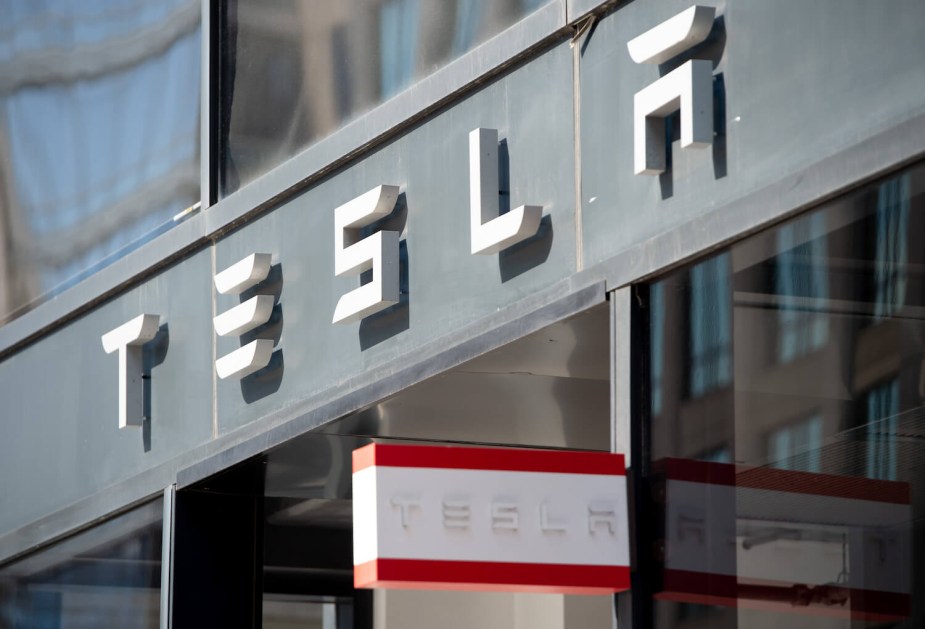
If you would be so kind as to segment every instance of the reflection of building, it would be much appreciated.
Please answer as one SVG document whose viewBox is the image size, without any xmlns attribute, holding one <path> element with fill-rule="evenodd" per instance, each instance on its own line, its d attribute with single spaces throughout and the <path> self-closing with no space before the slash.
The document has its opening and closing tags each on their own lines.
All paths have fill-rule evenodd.
<svg viewBox="0 0 925 629">
<path fill-rule="evenodd" d="M 93 1 L 52 8 L 38 3 L 13 3 L 0 31 L 0 110 L 2 117 L 0 177 L 5 183 L 1 209 L 5 271 L 0 298 L 0 321 L 51 293 L 59 292 L 155 236 L 176 213 L 192 205 L 199 197 L 198 130 L 199 116 L 199 3 L 177 0 L 141 11 Z"/>
<path fill-rule="evenodd" d="M 910 629 L 925 626 L 925 510 L 923 444 L 925 262 L 922 250 L 925 141 L 925 2 L 740 0 L 690 12 L 691 2 L 572 0 L 379 0 L 106 4 L 0 1 L 0 179 L 5 314 L 82 271 L 96 271 L 0 326 L 0 627 L 238 627 L 559 629 L 636 628 Z M 629 457 L 633 589 L 615 596 L 356 589 L 353 582 L 351 452 L 371 441 L 622 452 Z M 472 254 L 472 234 L 493 198 L 495 173 L 501 222 L 512 222 L 521 203 L 543 208 L 535 234 L 494 254 Z M 342 296 L 390 281 L 389 305 L 352 323 L 331 323 Z M 338 277 L 335 246 L 354 238 L 369 257 L 355 260 L 360 277 Z M 681 146 L 691 106 L 674 113 L 689 86 L 703 105 L 696 142 Z M 499 494 L 478 504 L 523 500 L 542 524 L 542 501 L 487 481 L 478 489 Z M 662 175 L 635 174 L 635 146 L 665 148 Z M 574 560 L 565 537 L 540 524 L 541 548 Z M 335 230 L 337 208 L 360 206 L 380 195 L 359 221 Z M 636 94 L 670 84 L 671 89 L 636 112 Z M 593 535 L 584 501 L 569 517 Z M 220 377 L 216 362 L 243 350 L 242 359 Z M 121 430 L 118 413 L 131 400 L 136 412 Z M 103 336 L 125 340 L 111 355 L 100 344 Z M 630 41 L 641 41 L 650 54 L 630 56 Z M 486 154 L 470 149 L 473 130 Z"/>
</svg>

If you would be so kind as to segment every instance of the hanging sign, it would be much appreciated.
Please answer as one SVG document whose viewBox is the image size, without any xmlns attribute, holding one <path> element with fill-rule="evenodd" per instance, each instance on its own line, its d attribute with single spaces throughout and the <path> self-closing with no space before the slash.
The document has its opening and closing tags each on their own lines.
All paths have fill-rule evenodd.
<svg viewBox="0 0 925 629">
<path fill-rule="evenodd" d="M 371 444 L 353 452 L 354 585 L 359 588 L 433 589 L 604 594 L 629 589 L 629 564 L 625 465 L 622 455 L 594 452 L 543 451 L 515 449 Z"/>
</svg>

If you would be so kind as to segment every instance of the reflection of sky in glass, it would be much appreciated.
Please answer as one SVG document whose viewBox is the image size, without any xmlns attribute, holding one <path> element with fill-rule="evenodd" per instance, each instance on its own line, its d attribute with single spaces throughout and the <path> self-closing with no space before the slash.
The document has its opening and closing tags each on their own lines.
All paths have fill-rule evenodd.
<svg viewBox="0 0 925 629">
<path fill-rule="evenodd" d="M 0 79 L 0 108 L 7 142 L 0 149 L 9 153 L 13 184 L 12 207 L 3 208 L 18 225 L 11 253 L 17 269 L 35 279 L 25 300 L 66 286 L 158 234 L 173 215 L 198 200 L 199 88 L 199 3 L 192 0 L 161 2 L 59 2 L 0 2 L 0 63 L 4 64 L 6 79 Z"/>
</svg>

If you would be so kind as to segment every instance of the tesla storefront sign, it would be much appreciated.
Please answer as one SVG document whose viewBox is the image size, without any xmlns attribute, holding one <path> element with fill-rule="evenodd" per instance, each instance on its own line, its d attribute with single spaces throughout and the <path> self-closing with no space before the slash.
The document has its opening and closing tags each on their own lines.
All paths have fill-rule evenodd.
<svg viewBox="0 0 925 629">
<path fill-rule="evenodd" d="M 603 594 L 629 589 L 626 480 L 623 455 L 605 453 L 372 444 L 353 452 L 354 562 L 355 587 L 547 592 Z"/>
</svg>

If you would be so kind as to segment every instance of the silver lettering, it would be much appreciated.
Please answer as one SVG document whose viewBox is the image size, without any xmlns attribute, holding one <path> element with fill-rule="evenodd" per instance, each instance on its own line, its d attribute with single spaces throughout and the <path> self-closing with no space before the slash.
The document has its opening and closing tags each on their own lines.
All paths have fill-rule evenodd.
<svg viewBox="0 0 925 629">
<path fill-rule="evenodd" d="M 588 506 L 588 527 L 589 533 L 594 534 L 601 524 L 606 526 L 611 536 L 616 535 L 618 523 L 615 508 L 611 503 L 599 502 L 595 502 Z"/>
<path fill-rule="evenodd" d="M 493 501 L 491 504 L 491 514 L 492 528 L 496 530 L 517 530 L 519 527 L 519 513 L 517 504 L 509 501 Z"/>
<path fill-rule="evenodd" d="M 412 508 L 420 508 L 420 497 L 416 495 L 396 495 L 391 498 L 391 506 L 399 508 L 400 512 L 401 523 L 403 528 L 408 528 L 409 524 L 409 513 Z"/>
<path fill-rule="evenodd" d="M 471 512 L 470 504 L 468 499 L 444 499 L 442 504 L 443 518 L 443 524 L 445 528 L 451 528 L 464 529 L 468 528 L 470 524 Z"/>
<path fill-rule="evenodd" d="M 563 532 L 567 530 L 567 522 L 564 518 L 553 520 L 555 519 L 550 518 L 548 504 L 544 502 L 539 506 L 540 520 L 540 527 L 543 532 Z"/>
</svg>

